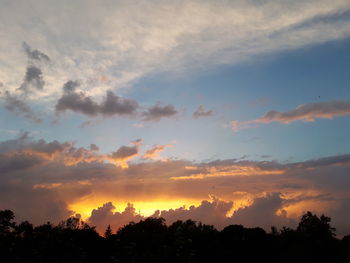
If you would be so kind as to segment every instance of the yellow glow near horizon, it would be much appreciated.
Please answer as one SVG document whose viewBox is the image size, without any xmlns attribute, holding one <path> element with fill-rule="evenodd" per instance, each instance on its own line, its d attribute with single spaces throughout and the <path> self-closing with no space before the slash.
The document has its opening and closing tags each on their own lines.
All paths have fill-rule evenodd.
<svg viewBox="0 0 350 263">
<path fill-rule="evenodd" d="M 92 210 L 102 206 L 102 205 L 111 201 L 116 208 L 112 212 L 123 212 L 127 206 L 128 203 L 132 203 L 135 209 L 135 212 L 143 216 L 151 216 L 157 210 L 166 210 L 179 208 L 184 206 L 188 209 L 192 205 L 196 206 L 200 205 L 202 200 L 176 199 L 159 199 L 146 201 L 130 200 L 132 201 L 118 200 L 111 200 L 111 198 L 101 198 L 91 197 L 84 200 L 81 200 L 75 203 L 69 204 L 69 209 L 73 211 L 77 214 L 80 214 L 85 221 L 89 217 L 90 217 Z"/>
</svg>

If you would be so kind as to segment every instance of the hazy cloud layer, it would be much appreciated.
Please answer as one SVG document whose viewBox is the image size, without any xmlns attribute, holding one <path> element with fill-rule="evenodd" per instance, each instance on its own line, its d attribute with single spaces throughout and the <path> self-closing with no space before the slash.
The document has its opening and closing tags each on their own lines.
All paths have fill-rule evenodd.
<svg viewBox="0 0 350 263">
<path fill-rule="evenodd" d="M 330 119 L 341 116 L 350 115 L 350 101 L 329 101 L 325 102 L 308 103 L 300 105 L 296 108 L 292 110 L 284 112 L 270 111 L 260 118 L 255 120 L 239 122 L 237 121 L 232 121 L 231 124 L 233 130 L 236 131 L 243 129 L 256 127 L 256 125 L 263 123 L 280 122 L 278 123 L 288 124 L 297 121 L 312 122 L 320 118 L 326 119 Z"/>
<path fill-rule="evenodd" d="M 18 88 L 16 81 L 22 73 L 19 56 L 16 52 L 23 39 L 39 50 L 30 48 L 27 44 L 23 44 L 24 50 L 32 60 L 43 61 L 49 58 L 41 50 L 50 51 L 50 60 L 55 62 L 56 69 L 48 73 L 45 81 L 46 95 L 57 96 L 63 81 L 69 79 L 90 79 L 100 85 L 88 87 L 91 95 L 102 95 L 112 87 L 127 86 L 134 81 L 149 74 L 166 71 L 187 72 L 218 64 L 234 64 L 251 59 L 257 55 L 282 51 L 344 38 L 350 35 L 349 19 L 339 15 L 350 10 L 350 6 L 348 0 L 334 0 L 330 4 L 329 0 L 293 1 L 208 1 L 204 2 L 195 0 L 177 2 L 169 1 L 140 1 L 136 4 L 129 1 L 111 2 L 92 0 L 87 1 L 77 0 L 70 9 L 64 8 L 72 3 L 66 0 L 49 3 L 43 0 L 13 1 L 6 1 L 2 3 L 0 14 L 0 36 L 1 40 L 0 51 L 5 57 L 0 79 L 10 87 L 10 92 Z"/>
</svg>

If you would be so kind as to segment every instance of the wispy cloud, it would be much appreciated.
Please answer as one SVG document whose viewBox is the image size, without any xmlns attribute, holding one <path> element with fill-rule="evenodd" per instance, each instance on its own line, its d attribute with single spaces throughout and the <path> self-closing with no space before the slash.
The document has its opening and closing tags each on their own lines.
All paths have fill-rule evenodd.
<svg viewBox="0 0 350 263">
<path fill-rule="evenodd" d="M 172 144 L 167 144 L 163 145 L 156 145 L 150 149 L 146 151 L 144 155 L 143 156 L 144 159 L 155 159 L 159 158 L 160 153 L 164 151 L 167 148 L 172 146 Z"/>
<path fill-rule="evenodd" d="M 253 120 L 240 122 L 238 121 L 232 121 L 231 126 L 234 131 L 238 131 L 244 129 L 250 128 L 257 127 L 258 124 L 265 124 L 273 122 L 278 122 L 284 124 L 288 124 L 297 121 L 309 122 L 313 122 L 317 119 L 330 119 L 341 116 L 350 115 L 350 101 L 328 101 L 326 102 L 307 103 L 300 105 L 294 109 L 286 112 L 270 111 L 260 118 Z"/>
<path fill-rule="evenodd" d="M 32 49 L 27 43 L 23 44 L 24 50 L 31 59 L 37 61 L 54 60 L 54 68 L 45 72 L 45 92 L 39 95 L 46 98 L 58 96 L 61 85 L 68 79 L 79 79 L 91 84 L 88 89 L 89 95 L 101 96 L 112 87 L 126 87 L 139 78 L 151 73 L 167 71 L 187 72 L 219 64 L 235 64 L 252 58 L 257 55 L 302 47 L 348 37 L 350 33 L 350 19 L 340 15 L 350 9 L 349 1 L 345 0 L 336 0 L 331 3 L 327 0 L 295 1 L 266 1 L 262 2 L 246 1 L 200 1 L 194 0 L 177 2 L 169 1 L 141 1 L 137 4 L 123 0 L 119 3 L 92 0 L 87 3 L 81 0 L 76 1 L 74 7 L 68 10 L 64 8 L 68 2 L 60 1 L 50 4 L 42 0 L 36 1 L 30 0 L 20 4 L 15 1 L 4 3 L 0 11 L 1 39 L 0 52 L 4 55 L 0 79 L 12 91 L 17 88 L 18 79 L 21 74 L 22 66 L 20 56 L 17 51 L 24 39 L 39 49 Z"/>
<path fill-rule="evenodd" d="M 208 117 L 213 115 L 214 113 L 214 111 L 212 110 L 205 111 L 205 109 L 203 105 L 200 105 L 194 113 L 193 111 L 192 117 L 196 119 L 202 117 Z"/>
</svg>

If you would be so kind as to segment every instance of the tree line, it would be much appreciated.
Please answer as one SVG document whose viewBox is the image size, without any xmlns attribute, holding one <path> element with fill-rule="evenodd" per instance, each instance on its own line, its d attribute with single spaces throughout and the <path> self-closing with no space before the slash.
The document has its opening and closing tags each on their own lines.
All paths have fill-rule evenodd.
<svg viewBox="0 0 350 263">
<path fill-rule="evenodd" d="M 163 218 L 148 218 L 137 223 L 131 222 L 114 232 L 109 225 L 102 237 L 94 227 L 89 225 L 78 218 L 72 217 L 56 225 L 49 222 L 35 227 L 28 220 L 17 224 L 14 220 L 14 213 L 10 210 L 1 210 L 0 215 L 0 262 L 66 263 L 71 262 L 77 263 L 90 262 L 192 262 L 318 262 L 350 262 L 350 235 L 345 236 L 341 239 L 335 238 L 335 229 L 330 225 L 331 219 L 325 215 L 318 216 L 310 212 L 304 213 L 296 229 L 285 227 L 278 229 L 274 227 L 268 232 L 259 227 L 247 228 L 241 225 L 230 225 L 219 231 L 212 226 L 191 220 L 183 221 L 179 220 L 168 226 Z"/>
</svg>

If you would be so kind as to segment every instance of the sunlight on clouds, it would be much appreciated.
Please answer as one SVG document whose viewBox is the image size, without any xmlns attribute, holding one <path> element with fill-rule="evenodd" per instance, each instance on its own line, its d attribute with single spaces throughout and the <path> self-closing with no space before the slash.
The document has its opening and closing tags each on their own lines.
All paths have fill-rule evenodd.
<svg viewBox="0 0 350 263">
<path fill-rule="evenodd" d="M 305 201 L 301 201 L 294 204 L 288 205 L 282 208 L 284 210 L 287 212 L 288 217 L 293 218 L 298 218 L 304 213 L 311 210 L 315 213 L 321 214 L 323 213 L 327 214 L 331 209 L 336 207 L 337 206 L 337 202 L 333 200 L 332 201 L 326 200 L 303 200 Z"/>
<path fill-rule="evenodd" d="M 205 173 L 199 173 L 186 176 L 171 177 L 170 179 L 175 180 L 201 179 L 203 179 L 211 177 L 215 177 L 238 176 L 243 176 L 266 175 L 279 175 L 285 173 L 285 171 L 283 170 L 265 170 L 259 167 L 250 166 L 232 165 L 233 166 L 217 167 L 211 167 L 207 168 Z M 192 168 L 194 167 L 190 167 L 190 170 L 196 170 Z"/>
<path fill-rule="evenodd" d="M 189 199 L 173 198 L 171 199 L 167 198 L 151 199 L 146 201 L 134 200 L 114 200 L 110 198 L 103 197 L 89 196 L 89 197 L 69 205 L 69 209 L 82 216 L 85 220 L 90 217 L 92 210 L 103 205 L 105 203 L 112 202 L 116 207 L 113 212 L 123 212 L 128 203 L 132 203 L 137 213 L 143 216 L 149 216 L 153 215 L 156 210 L 166 210 L 173 209 L 185 206 L 187 208 L 192 205 L 197 206 L 201 203 L 201 200 Z"/>
</svg>

